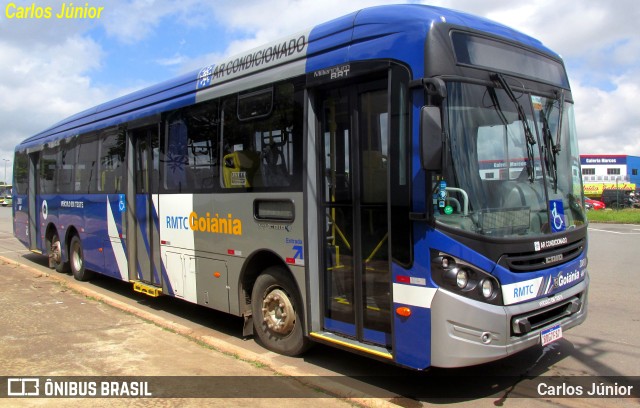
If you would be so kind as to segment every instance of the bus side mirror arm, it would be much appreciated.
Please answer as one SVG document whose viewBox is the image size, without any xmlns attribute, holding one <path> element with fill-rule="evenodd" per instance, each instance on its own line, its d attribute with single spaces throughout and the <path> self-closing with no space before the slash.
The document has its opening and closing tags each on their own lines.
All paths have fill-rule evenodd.
<svg viewBox="0 0 640 408">
<path fill-rule="evenodd" d="M 433 106 L 424 106 L 421 110 L 420 126 L 421 160 L 422 168 L 427 171 L 440 171 L 442 167 L 442 149 L 443 141 L 442 130 L 441 111 L 439 107 Z"/>
<path fill-rule="evenodd" d="M 441 100 L 445 99 L 447 95 L 446 87 L 445 83 L 442 79 L 435 77 L 431 78 L 420 78 L 409 82 L 409 88 L 423 87 L 426 92 L 428 96 L 435 97 Z"/>
<path fill-rule="evenodd" d="M 442 150 L 443 140 L 441 114 L 441 110 L 439 106 L 432 105 L 439 105 L 446 98 L 447 94 L 446 84 L 441 78 L 435 77 L 430 78 L 420 78 L 409 82 L 409 88 L 423 87 L 430 103 L 421 108 L 420 128 L 421 158 L 422 168 L 427 171 L 440 171 L 442 168 Z"/>
</svg>

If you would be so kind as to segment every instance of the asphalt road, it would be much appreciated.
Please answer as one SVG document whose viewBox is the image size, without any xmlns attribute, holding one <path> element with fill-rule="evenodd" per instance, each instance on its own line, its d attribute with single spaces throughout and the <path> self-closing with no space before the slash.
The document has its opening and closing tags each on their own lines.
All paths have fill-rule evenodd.
<svg viewBox="0 0 640 408">
<path fill-rule="evenodd" d="M 210 358 L 223 360 L 231 355 L 250 362 L 249 366 L 265 368 L 268 374 L 278 373 L 290 376 L 314 376 L 309 385 L 341 396 L 356 395 L 355 403 L 373 406 L 394 406 L 417 407 L 431 404 L 465 406 L 598 406 L 607 407 L 615 402 L 619 406 L 638 406 L 638 399 L 581 399 L 540 397 L 533 401 L 521 396 L 529 394 L 525 377 L 563 376 L 640 376 L 640 332 L 638 303 L 640 288 L 635 282 L 638 266 L 634 256 L 640 247 L 640 226 L 592 224 L 589 230 L 589 270 L 591 281 L 588 319 L 584 324 L 564 333 L 563 339 L 544 348 L 536 347 L 498 362 L 462 369 L 449 370 L 433 369 L 423 373 L 409 371 L 353 354 L 319 345 L 300 358 L 285 357 L 264 350 L 251 339 L 243 339 L 241 319 L 167 297 L 153 299 L 134 293 L 129 284 L 106 278 L 99 278 L 89 283 L 76 283 L 71 276 L 51 272 L 46 266 L 46 258 L 28 253 L 11 235 L 11 218 L 9 209 L 0 208 L 0 256 L 25 264 L 62 281 L 70 288 L 144 318 L 170 330 L 166 335 L 194 340 L 193 344 L 207 352 Z M 429 396 L 429 384 L 440 386 L 448 383 L 462 390 L 472 390 L 472 395 L 454 399 L 445 399 Z M 151 375 L 141 363 L 129 375 Z M 320 404 L 320 400 L 313 399 L 311 405 Z M 122 349 L 123 359 L 130 350 Z M 377 374 L 386 374 L 381 378 L 370 377 Z M 381 398 L 362 399 L 363 395 Z M 257 405 L 270 401 L 258 400 Z"/>
</svg>

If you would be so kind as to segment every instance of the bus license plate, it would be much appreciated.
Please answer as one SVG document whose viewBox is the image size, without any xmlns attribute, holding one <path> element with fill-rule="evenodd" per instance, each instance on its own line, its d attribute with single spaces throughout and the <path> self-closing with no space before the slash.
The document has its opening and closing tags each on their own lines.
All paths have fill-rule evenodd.
<svg viewBox="0 0 640 408">
<path fill-rule="evenodd" d="M 560 325 L 557 325 L 552 327 L 541 332 L 541 338 L 542 346 L 549 344 L 562 338 L 562 329 Z"/>
</svg>

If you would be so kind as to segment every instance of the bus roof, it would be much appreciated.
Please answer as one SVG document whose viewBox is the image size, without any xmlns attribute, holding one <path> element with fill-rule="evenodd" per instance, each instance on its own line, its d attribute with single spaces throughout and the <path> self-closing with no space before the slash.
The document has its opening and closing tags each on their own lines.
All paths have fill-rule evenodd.
<svg viewBox="0 0 640 408">
<path fill-rule="evenodd" d="M 277 41 L 228 59 L 229 63 L 213 65 L 120 97 L 74 115 L 23 141 L 16 149 L 21 150 L 52 141 L 150 116 L 195 103 L 196 93 L 204 88 L 211 88 L 244 76 L 295 61 L 305 62 L 305 73 L 357 60 L 381 58 L 396 58 L 408 63 L 416 75 L 423 75 L 424 58 L 411 47 L 393 47 L 394 41 L 411 39 L 414 45 L 423 47 L 430 28 L 443 23 L 484 32 L 494 36 L 517 42 L 558 59 L 559 57 L 537 40 L 501 24 L 462 12 L 431 6 L 405 4 L 373 7 L 358 11 L 316 26 L 309 30 Z M 371 47 L 369 41 L 381 41 L 381 46 Z M 304 48 L 301 43 L 300 36 L 304 36 Z M 267 62 L 270 53 L 272 58 Z"/>
</svg>

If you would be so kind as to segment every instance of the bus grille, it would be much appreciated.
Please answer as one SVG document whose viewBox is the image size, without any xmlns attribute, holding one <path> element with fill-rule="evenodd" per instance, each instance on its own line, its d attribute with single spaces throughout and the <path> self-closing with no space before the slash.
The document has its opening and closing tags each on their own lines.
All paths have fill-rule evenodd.
<svg viewBox="0 0 640 408">
<path fill-rule="evenodd" d="M 576 258 L 583 252 L 585 245 L 585 238 L 573 243 L 543 251 L 539 251 L 530 253 L 518 254 L 508 254 L 503 256 L 499 263 L 503 266 L 507 267 L 511 272 L 528 272 L 540 270 L 564 263 Z"/>
<path fill-rule="evenodd" d="M 553 305 L 527 313 L 521 315 L 513 316 L 511 320 L 511 336 L 521 336 L 556 322 L 575 313 L 579 312 L 582 307 L 582 294 L 580 294 Z"/>
</svg>

